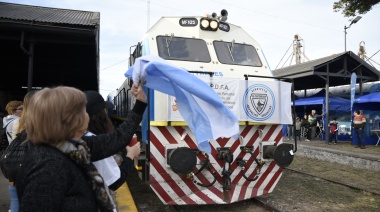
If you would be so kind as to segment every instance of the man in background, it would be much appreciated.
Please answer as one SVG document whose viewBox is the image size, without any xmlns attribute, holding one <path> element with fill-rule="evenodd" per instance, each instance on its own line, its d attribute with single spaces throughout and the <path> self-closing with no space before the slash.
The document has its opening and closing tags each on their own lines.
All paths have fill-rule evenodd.
<svg viewBox="0 0 380 212">
<path fill-rule="evenodd" d="M 363 140 L 363 136 L 364 128 L 366 124 L 366 120 L 364 115 L 361 114 L 359 110 L 355 110 L 354 112 L 353 127 L 355 134 L 356 135 L 358 144 L 358 145 L 354 147 L 357 148 L 365 149 L 365 144 Z"/>
<path fill-rule="evenodd" d="M 322 114 L 320 115 L 316 114 L 316 110 L 312 110 L 311 113 L 312 122 L 310 123 L 311 127 L 311 139 L 314 139 L 316 137 L 316 133 L 317 119 L 322 117 L 324 115 Z"/>
</svg>

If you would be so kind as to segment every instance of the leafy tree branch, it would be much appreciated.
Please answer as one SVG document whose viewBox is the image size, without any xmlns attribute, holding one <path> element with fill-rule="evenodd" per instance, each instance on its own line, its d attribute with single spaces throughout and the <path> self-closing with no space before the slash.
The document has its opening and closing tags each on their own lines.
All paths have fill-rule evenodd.
<svg viewBox="0 0 380 212">
<path fill-rule="evenodd" d="M 340 0 L 336 2 L 334 2 L 333 7 L 334 12 L 342 11 L 342 15 L 343 13 L 345 17 L 352 17 L 357 15 L 355 14 L 364 14 L 371 10 L 372 9 L 374 5 L 379 4 L 380 0 Z"/>
</svg>

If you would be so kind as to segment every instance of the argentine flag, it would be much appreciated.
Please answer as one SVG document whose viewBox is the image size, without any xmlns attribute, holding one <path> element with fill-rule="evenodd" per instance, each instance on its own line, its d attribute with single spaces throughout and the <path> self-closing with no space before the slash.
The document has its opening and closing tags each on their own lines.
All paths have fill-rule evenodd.
<svg viewBox="0 0 380 212">
<path fill-rule="evenodd" d="M 156 90 L 175 97 L 181 114 L 184 119 L 187 123 L 190 129 L 195 135 L 199 149 L 211 154 L 211 148 L 208 140 L 215 140 L 220 137 L 231 137 L 238 138 L 239 130 L 238 120 L 229 108 L 223 104 L 222 100 L 210 86 L 197 77 L 189 73 L 184 69 L 173 65 L 157 56 L 148 55 L 136 59 L 134 66 L 130 67 L 125 76 L 133 80 L 134 83 L 142 82 L 146 82 L 145 86 L 152 89 Z"/>
</svg>

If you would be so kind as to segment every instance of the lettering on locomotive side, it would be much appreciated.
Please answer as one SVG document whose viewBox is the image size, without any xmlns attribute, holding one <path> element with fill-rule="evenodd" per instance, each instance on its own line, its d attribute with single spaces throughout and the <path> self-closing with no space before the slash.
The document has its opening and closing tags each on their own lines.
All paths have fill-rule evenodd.
<svg viewBox="0 0 380 212">
<path fill-rule="evenodd" d="M 230 31 L 230 27 L 227 23 L 221 22 L 219 22 L 218 27 L 220 30 L 228 32 Z"/>
<path fill-rule="evenodd" d="M 223 72 L 214 72 L 214 76 L 223 76 Z"/>
<path fill-rule="evenodd" d="M 209 73 L 205 71 L 201 70 L 195 70 L 193 71 L 204 72 L 206 73 L 192 73 L 192 74 L 201 76 L 205 75 L 209 75 Z M 223 72 L 212 72 L 213 74 L 213 76 L 223 77 L 223 75 L 224 77 Z"/>
<path fill-rule="evenodd" d="M 198 24 L 198 20 L 195 18 L 182 18 L 179 20 L 179 24 L 182 26 L 186 27 L 190 27 L 197 26 Z"/>
<path fill-rule="evenodd" d="M 212 84 L 209 86 L 216 90 L 229 90 L 229 89 L 228 85 L 218 84 Z"/>
</svg>

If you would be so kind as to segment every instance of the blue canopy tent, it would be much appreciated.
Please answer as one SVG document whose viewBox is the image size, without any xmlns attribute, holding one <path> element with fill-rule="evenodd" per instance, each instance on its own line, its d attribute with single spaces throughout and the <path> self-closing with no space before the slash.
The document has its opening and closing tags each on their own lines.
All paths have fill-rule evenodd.
<svg viewBox="0 0 380 212">
<path fill-rule="evenodd" d="M 353 110 L 364 110 L 363 114 L 365 115 L 367 124 L 365 128 L 364 129 L 364 140 L 366 145 L 373 145 L 377 144 L 380 138 L 380 92 L 375 92 L 377 93 L 369 93 L 371 94 L 361 96 L 356 98 L 353 105 Z M 357 139 L 353 132 L 353 144 L 357 144 Z"/>
<path fill-rule="evenodd" d="M 375 111 L 380 110 L 380 92 L 375 92 L 377 93 L 372 93 L 358 97 L 355 99 L 353 107 L 354 110 L 370 110 Z"/>
<path fill-rule="evenodd" d="M 299 106 L 318 105 L 322 106 L 322 110 L 325 114 L 326 107 L 326 103 L 325 90 L 322 90 L 322 91 L 318 93 L 311 97 L 298 99 L 299 100 L 295 100 L 295 107 Z M 329 97 L 329 111 L 339 111 L 345 113 L 349 115 L 351 110 L 350 105 L 350 100 L 339 97 Z M 352 136 L 344 134 L 339 134 L 338 136 L 338 140 L 350 140 Z M 326 120 L 323 120 L 323 125 L 326 126 Z M 322 137 L 323 141 L 325 139 L 325 135 L 323 134 L 322 133 Z"/>
<path fill-rule="evenodd" d="M 338 97 L 330 97 L 329 100 L 329 110 L 342 111 L 350 111 L 350 100 Z M 326 102 L 326 98 L 321 96 L 317 96 L 315 97 L 311 97 L 295 100 L 295 106 L 315 105 L 322 105 L 324 109 L 325 108 Z"/>
</svg>

